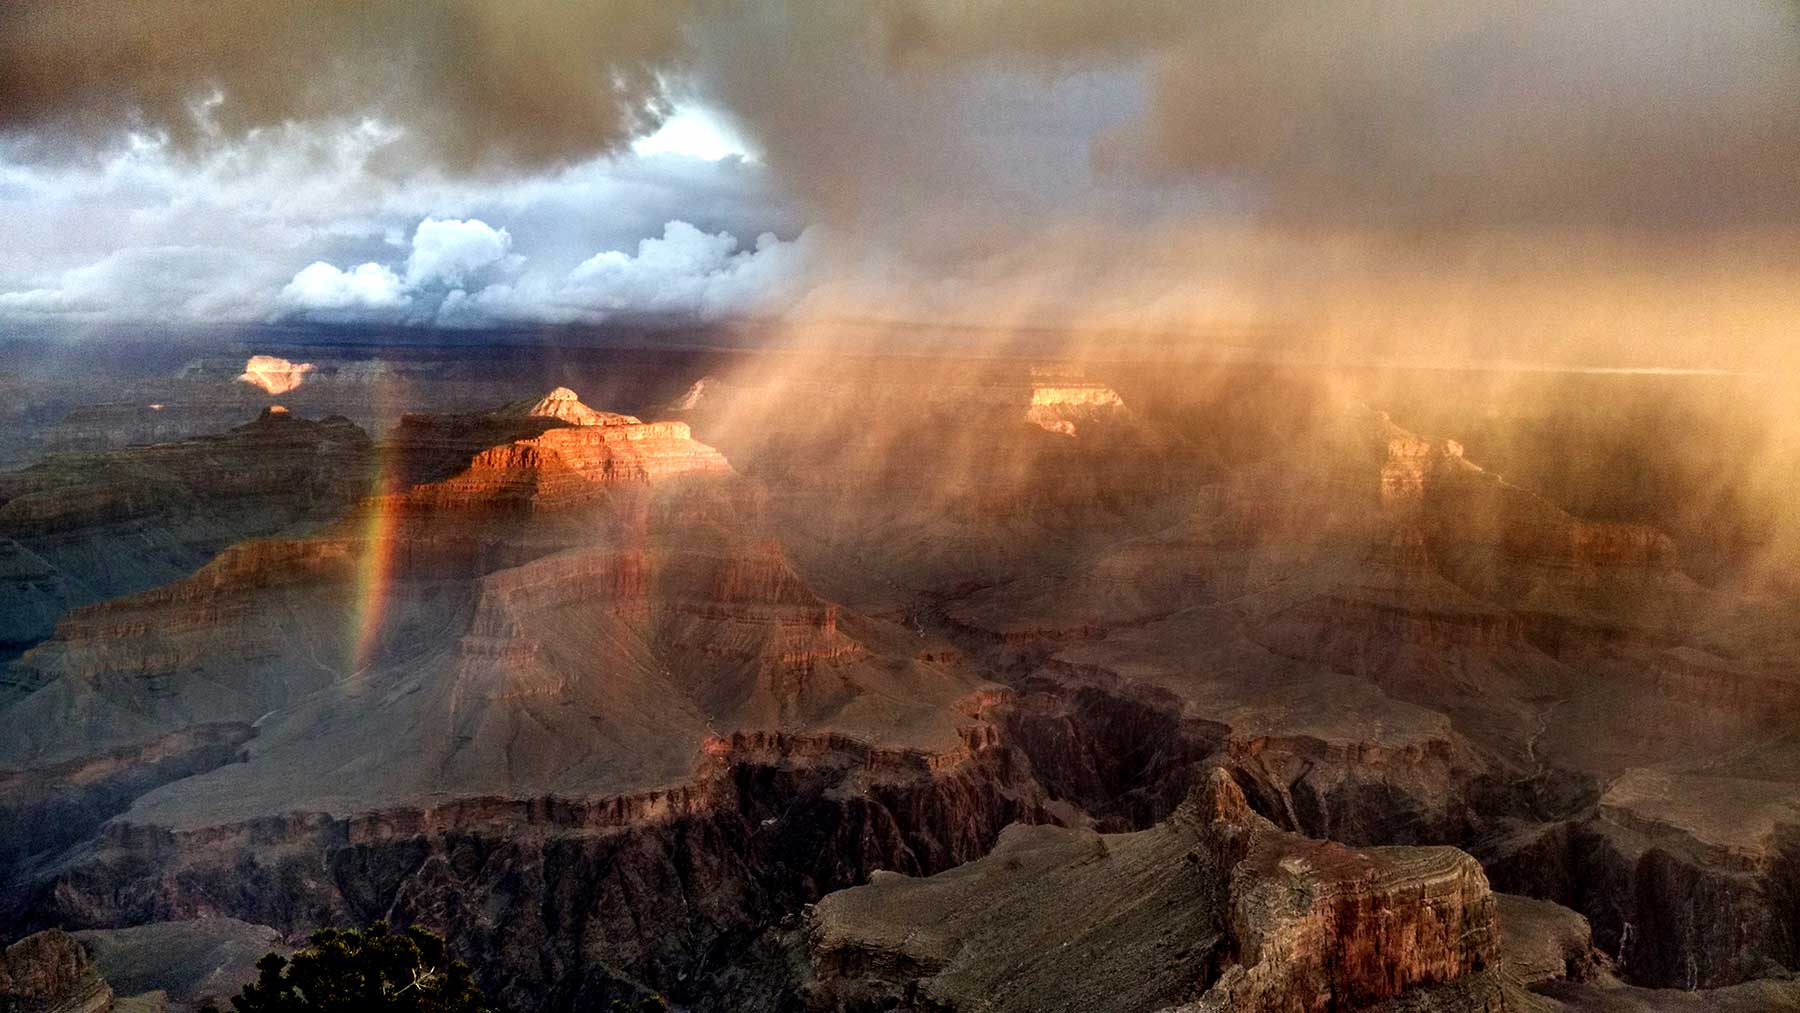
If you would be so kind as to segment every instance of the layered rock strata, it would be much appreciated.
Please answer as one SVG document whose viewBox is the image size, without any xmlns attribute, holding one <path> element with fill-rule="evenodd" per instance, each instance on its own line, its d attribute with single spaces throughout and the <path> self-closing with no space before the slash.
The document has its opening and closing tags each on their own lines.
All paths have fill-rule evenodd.
<svg viewBox="0 0 1800 1013">
<path fill-rule="evenodd" d="M 920 881 L 886 873 L 865 886 L 833 894 L 818 905 L 811 923 L 813 977 L 807 989 L 813 1008 L 836 1011 L 876 1009 L 1303 1011 L 1349 1008 L 1393 998 L 1409 989 L 1479 973 L 1496 958 L 1499 937 L 1493 896 L 1473 858 L 1449 848 L 1352 850 L 1283 833 L 1253 813 L 1229 776 L 1216 768 L 1167 822 L 1140 833 L 1113 835 L 1044 827 L 1010 827 L 991 855 L 967 866 Z"/>
<path fill-rule="evenodd" d="M 295 934 L 323 924 L 359 924 L 378 917 L 450 930 L 466 958 L 481 969 L 485 988 L 512 1009 L 574 1010 L 653 990 L 694 1009 L 787 1009 L 788 975 L 756 970 L 763 953 L 775 954 L 771 916 L 862 880 L 879 867 L 926 875 L 976 858 L 1007 822 L 1050 818 L 1024 764 L 1008 749 L 978 737 L 949 755 L 878 749 L 835 736 L 740 735 L 711 741 L 693 782 L 680 788 L 605 799 L 468 799 L 342 818 L 302 813 L 184 831 L 118 820 L 35 892 L 36 920 L 102 928 L 226 915 Z"/>
<path fill-rule="evenodd" d="M 22 471 L 0 475 L 0 646 L 25 646 L 49 635 L 64 610 L 139 591 L 186 576 L 217 552 L 238 541 L 275 533 L 295 525 L 330 521 L 369 489 L 372 448 L 363 432 L 341 417 L 313 422 L 270 408 L 259 419 L 222 435 L 93 454 L 56 455 Z"/>
</svg>

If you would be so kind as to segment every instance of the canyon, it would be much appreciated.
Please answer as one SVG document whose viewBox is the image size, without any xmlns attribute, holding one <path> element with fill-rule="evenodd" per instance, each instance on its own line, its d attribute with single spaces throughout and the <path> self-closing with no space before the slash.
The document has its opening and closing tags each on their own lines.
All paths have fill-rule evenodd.
<svg viewBox="0 0 1800 1013">
<path fill-rule="evenodd" d="M 170 441 L 60 454 L 0 477 L 10 661 L 0 676 L 0 933 L 99 1010 L 157 992 L 176 1009 L 228 994 L 252 951 L 298 944 L 312 928 L 385 919 L 443 929 L 503 1008 L 577 1010 L 655 995 L 690 1010 L 1763 1009 L 1799 1002 L 1800 936 L 1800 599 L 1730 545 L 1695 539 L 1682 511 L 1594 517 L 1484 466 L 1477 440 L 1420 431 L 1365 398 L 1275 375 L 1196 371 L 1176 397 L 1161 375 L 1105 366 L 912 363 L 622 357 L 615 408 L 592 408 L 569 384 L 478 383 L 470 367 L 359 366 L 294 351 L 280 403 L 220 365 L 190 363 L 143 392 L 209 388 L 250 420 Z M 302 402 L 397 374 L 425 405 L 309 420 Z"/>
</svg>

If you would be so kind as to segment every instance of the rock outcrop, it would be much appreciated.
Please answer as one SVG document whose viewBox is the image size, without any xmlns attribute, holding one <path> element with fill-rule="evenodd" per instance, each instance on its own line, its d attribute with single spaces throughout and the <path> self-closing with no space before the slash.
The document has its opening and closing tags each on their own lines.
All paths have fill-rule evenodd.
<svg viewBox="0 0 1800 1013">
<path fill-rule="evenodd" d="M 574 426 L 625 425 L 640 425 L 640 420 L 633 416 L 595 410 L 582 403 L 577 393 L 566 387 L 557 387 L 541 398 L 524 400 L 501 407 L 494 414 L 505 417 L 553 419 Z"/>
<path fill-rule="evenodd" d="M 466 415 L 406 415 L 385 449 L 394 464 L 389 494 L 401 496 L 398 505 L 411 510 L 457 510 L 484 503 L 489 509 L 554 509 L 590 499 L 611 485 L 660 481 L 685 475 L 728 474 L 731 468 L 719 451 L 693 440 L 688 425 L 681 422 L 643 423 L 635 417 L 591 409 L 564 387 L 540 399 L 515 403 L 491 412 Z"/>
<path fill-rule="evenodd" d="M 273 929 L 228 918 L 203 918 L 185 921 L 152 923 L 125 929 L 82 931 L 75 936 L 91 951 L 93 962 L 117 993 L 127 996 L 159 996 L 175 1010 L 197 1010 L 209 1003 L 221 1009 L 230 1009 L 230 999 L 259 975 L 255 964 L 269 952 L 286 954 L 292 950 Z"/>
<path fill-rule="evenodd" d="M 1068 380 L 1058 383 L 1053 380 L 1034 383 L 1025 417 L 1028 421 L 1050 432 L 1076 437 L 1083 423 L 1110 418 L 1115 410 L 1123 409 L 1124 403 L 1117 391 L 1103 384 Z"/>
<path fill-rule="evenodd" d="M 810 929 L 813 976 L 807 992 L 815 1009 L 1062 1010 L 1307 1011 L 1348 1008 L 1389 999 L 1410 989 L 1479 973 L 1496 959 L 1499 936 L 1494 902 L 1478 864 L 1450 848 L 1378 849 L 1364 853 L 1283 833 L 1253 813 L 1227 774 L 1216 768 L 1167 822 L 1140 833 L 1112 835 L 1045 827 L 1010 827 L 990 856 L 923 881 L 883 873 L 867 885 L 831 895 L 817 906 Z"/>
<path fill-rule="evenodd" d="M 27 937 L 6 947 L 0 954 L 0 1011 L 7 1013 L 108 1013 L 114 1008 L 113 991 L 100 974 L 83 945 L 71 935 L 56 929 L 50 929 Z"/>
<path fill-rule="evenodd" d="M 260 354 L 251 356 L 245 364 L 243 372 L 237 377 L 238 381 L 260 388 L 270 395 L 277 396 L 287 393 L 299 387 L 314 369 L 313 363 L 296 363 L 280 357 Z"/>
</svg>

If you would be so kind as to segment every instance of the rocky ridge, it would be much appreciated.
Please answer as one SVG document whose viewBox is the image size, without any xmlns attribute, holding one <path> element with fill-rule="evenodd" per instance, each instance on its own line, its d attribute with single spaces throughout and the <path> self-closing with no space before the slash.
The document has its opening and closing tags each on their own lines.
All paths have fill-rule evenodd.
<svg viewBox="0 0 1800 1013">
<path fill-rule="evenodd" d="M 1496 958 L 1499 935 L 1494 900 L 1474 859 L 1448 848 L 1353 850 L 1284 833 L 1253 812 L 1228 774 L 1216 767 L 1168 820 L 1140 833 L 1104 835 L 1049 827 L 1009 827 L 989 856 L 922 881 L 884 874 L 864 886 L 832 894 L 817 906 L 810 929 L 813 976 L 807 988 L 814 1009 L 839 1011 L 900 1008 L 944 1010 L 1318 1010 L 1348 1008 L 1389 999 L 1412 988 L 1480 973 Z"/>
</svg>

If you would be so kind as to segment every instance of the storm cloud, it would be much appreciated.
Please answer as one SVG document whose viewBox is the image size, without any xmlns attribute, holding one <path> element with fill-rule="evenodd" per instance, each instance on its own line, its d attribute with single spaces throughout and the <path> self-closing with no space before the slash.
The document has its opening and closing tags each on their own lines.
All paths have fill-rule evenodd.
<svg viewBox="0 0 1800 1013">
<path fill-rule="evenodd" d="M 584 318 L 621 311 L 778 312 L 803 317 L 1062 325 L 1147 334 L 1223 330 L 1304 333 L 1315 345 L 1526 357 L 1564 349 L 1684 357 L 1722 326 L 1744 347 L 1780 352 L 1800 233 L 1800 6 L 1785 0 L 1698 5 L 1678 0 L 1454 0 L 1425 9 L 1399 0 L 1159 0 L 1111 6 L 1062 0 L 790 1 L 331 3 L 274 7 L 78 0 L 13 4 L 0 13 L 0 125 L 10 162 L 42 176 L 130 144 L 213 180 L 257 179 L 262 164 L 342 166 L 346 143 L 358 153 L 341 186 L 357 193 L 364 222 L 314 220 L 334 201 L 314 183 L 304 208 L 236 200 L 233 220 L 255 235 L 263 312 L 363 313 L 422 322 Z M 755 152 L 698 170 L 682 156 L 633 157 L 629 148 L 681 106 L 705 107 Z M 0 284 L 16 313 L 103 302 L 94 277 L 15 268 Z M 672 272 L 673 286 L 645 283 L 647 265 L 675 248 L 717 267 Z M 173 225 L 60 269 L 95 269 L 123 249 L 176 247 Z M 411 234 L 421 220 L 463 223 L 430 249 Z M 590 197 L 568 181 L 600 164 L 609 183 Z M 220 305 L 257 306 L 240 280 Z M 164 206 L 193 199 L 177 181 Z"/>
<path fill-rule="evenodd" d="M 1196 31 L 1157 58 L 1150 108 L 1141 122 L 1119 137 L 1115 157 L 1159 173 L 1239 177 L 1265 189 L 1278 212 L 1296 217 L 1480 224 L 1593 223 L 1653 228 L 1800 221 L 1800 7 L 1774 0 L 1709 5 L 1660 0 L 1524 0 L 1499 4 L 1451 3 L 1422 6 L 1388 0 L 1328 0 L 1311 4 L 1196 4 Z"/>
<path fill-rule="evenodd" d="M 181 0 L 27 0 L 0 7 L 0 129 L 36 132 L 49 150 L 106 142 L 125 129 L 164 135 L 180 150 L 197 150 L 296 122 L 379 120 L 406 130 L 393 152 L 396 169 L 430 162 L 460 172 L 569 164 L 620 146 L 656 125 L 666 109 L 661 81 L 678 61 L 686 5 L 679 0 L 511 0 L 503 5 L 475 0 L 334 0 L 278 4 L 192 3 Z"/>
</svg>

